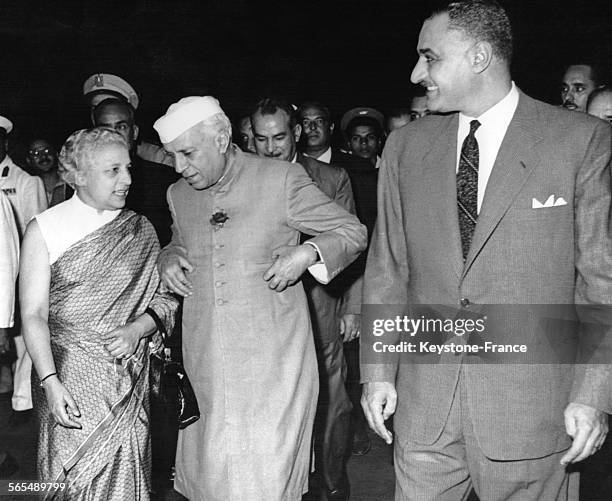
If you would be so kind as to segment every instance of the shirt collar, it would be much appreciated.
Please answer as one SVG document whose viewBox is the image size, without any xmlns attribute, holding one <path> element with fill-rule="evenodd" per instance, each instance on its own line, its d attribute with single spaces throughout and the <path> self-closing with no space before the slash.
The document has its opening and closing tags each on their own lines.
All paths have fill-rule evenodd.
<svg viewBox="0 0 612 501">
<path fill-rule="evenodd" d="M 6 166 L 11 167 L 15 165 L 14 163 L 8 154 L 7 154 L 4 159 L 0 162 L 0 169 L 5 167 Z"/>
<path fill-rule="evenodd" d="M 222 193 L 226 192 L 239 171 L 241 170 L 246 155 L 237 145 L 232 143 L 230 146 L 231 149 L 228 156 L 225 171 L 217 182 L 206 190 L 216 193 Z"/>
<path fill-rule="evenodd" d="M 325 163 L 331 163 L 332 150 L 330 145 L 327 150 L 317 157 L 312 156 L 305 153 L 303 154 L 305 155 Z"/>
<path fill-rule="evenodd" d="M 501 123 L 509 123 L 513 116 L 519 101 L 519 95 L 518 90 L 514 82 L 512 82 L 512 87 L 506 96 L 478 117 L 470 117 L 459 112 L 459 126 L 469 128 L 469 123 L 473 120 L 477 119 L 481 126 L 486 129 L 490 126 L 496 127 Z"/>
</svg>

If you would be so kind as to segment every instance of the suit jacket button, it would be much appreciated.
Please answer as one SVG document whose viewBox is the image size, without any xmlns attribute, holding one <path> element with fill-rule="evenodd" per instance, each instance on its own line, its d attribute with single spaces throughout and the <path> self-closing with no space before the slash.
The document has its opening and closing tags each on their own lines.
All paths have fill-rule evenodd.
<svg viewBox="0 0 612 501">
<path fill-rule="evenodd" d="M 470 306 L 470 302 L 468 298 L 461 298 L 460 303 L 462 307 L 466 308 Z"/>
</svg>

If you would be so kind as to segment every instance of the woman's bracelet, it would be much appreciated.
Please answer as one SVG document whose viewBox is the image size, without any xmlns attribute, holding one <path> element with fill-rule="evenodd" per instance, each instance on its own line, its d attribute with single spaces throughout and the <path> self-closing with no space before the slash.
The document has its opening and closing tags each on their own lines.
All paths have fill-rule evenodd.
<svg viewBox="0 0 612 501">
<path fill-rule="evenodd" d="M 40 380 L 40 386 L 43 387 L 43 382 L 49 378 L 55 375 L 57 375 L 57 372 L 52 372 Z"/>
</svg>

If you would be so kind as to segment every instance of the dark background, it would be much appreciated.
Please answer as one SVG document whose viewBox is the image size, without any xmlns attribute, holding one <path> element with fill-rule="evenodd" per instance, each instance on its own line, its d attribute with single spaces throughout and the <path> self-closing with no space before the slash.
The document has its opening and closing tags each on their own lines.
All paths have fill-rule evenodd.
<svg viewBox="0 0 612 501">
<path fill-rule="evenodd" d="M 384 111 L 393 106 L 406 104 L 419 28 L 433 2 L 401 0 L 370 1 L 358 0 L 285 2 L 166 0 L 118 0 L 88 1 L 0 0 L 0 27 L 1 47 L 0 112 L 15 121 L 14 143 L 34 135 L 45 135 L 60 144 L 71 131 L 88 125 L 88 112 L 82 98 L 82 83 L 91 73 L 106 72 L 123 76 L 137 91 L 141 101 L 138 117 L 144 137 L 155 138 L 150 124 L 174 101 L 186 95 L 214 94 L 232 118 L 247 108 L 256 97 L 268 93 L 281 93 L 296 103 L 312 97 L 328 103 L 336 116 L 356 105 L 374 106 Z M 595 59 L 608 66 L 612 54 L 610 0 L 576 1 L 568 6 L 554 1 L 520 0 L 502 2 L 510 13 L 515 33 L 514 79 L 530 95 L 557 104 L 560 74 L 567 63 Z"/>
</svg>

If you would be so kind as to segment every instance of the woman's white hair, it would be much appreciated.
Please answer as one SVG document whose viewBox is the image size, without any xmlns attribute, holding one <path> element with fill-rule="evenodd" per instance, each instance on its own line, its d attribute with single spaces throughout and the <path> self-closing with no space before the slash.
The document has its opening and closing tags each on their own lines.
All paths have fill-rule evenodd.
<svg viewBox="0 0 612 501">
<path fill-rule="evenodd" d="M 73 132 L 68 138 L 64 144 L 59 154 L 58 160 L 62 169 L 60 169 L 62 179 L 71 186 L 75 186 L 76 173 L 84 171 L 90 167 L 97 151 L 102 148 L 109 145 L 114 144 L 124 147 L 129 150 L 129 145 L 123 136 L 114 130 L 104 127 L 96 127 L 89 129 L 84 129 Z"/>
</svg>

